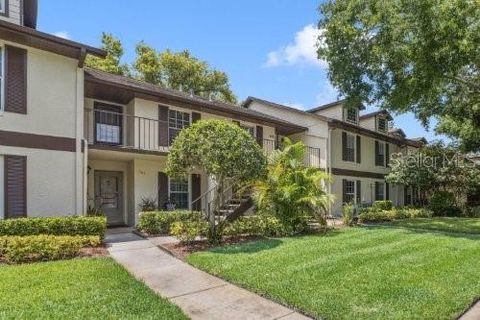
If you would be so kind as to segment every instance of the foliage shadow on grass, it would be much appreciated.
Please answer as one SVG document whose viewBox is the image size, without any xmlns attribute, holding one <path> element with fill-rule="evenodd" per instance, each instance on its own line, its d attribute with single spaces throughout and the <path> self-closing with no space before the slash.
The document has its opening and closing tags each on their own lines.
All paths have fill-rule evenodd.
<svg viewBox="0 0 480 320">
<path fill-rule="evenodd" d="M 423 228 L 419 226 L 406 226 L 394 225 L 386 223 L 384 224 L 374 224 L 366 226 L 363 226 L 363 228 L 375 230 L 373 229 L 399 229 L 404 230 L 410 233 L 421 234 L 433 234 L 455 238 L 461 238 L 478 241 L 480 240 L 480 234 L 463 232 L 450 230 L 433 229 Z"/>
</svg>

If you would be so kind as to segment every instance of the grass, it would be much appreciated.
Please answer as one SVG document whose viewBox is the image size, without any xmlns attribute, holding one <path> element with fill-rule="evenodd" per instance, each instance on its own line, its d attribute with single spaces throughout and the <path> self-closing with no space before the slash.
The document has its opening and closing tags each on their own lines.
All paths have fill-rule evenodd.
<svg viewBox="0 0 480 320">
<path fill-rule="evenodd" d="M 423 218 L 414 219 L 406 220 L 399 220 L 388 223 L 390 225 L 407 228 L 414 229 L 420 229 L 436 231 L 448 232 L 461 233 L 480 234 L 480 218 L 469 218 L 447 217 L 438 217 L 429 219 Z"/>
<path fill-rule="evenodd" d="M 462 313 L 480 294 L 480 269 L 477 264 L 480 259 L 480 235 L 445 233 L 378 226 L 366 228 L 347 228 L 321 236 L 308 236 L 293 238 L 264 240 L 240 245 L 231 245 L 193 254 L 188 257 L 188 262 L 199 268 L 222 277 L 280 302 L 297 308 L 313 316 L 330 319 L 453 319 Z"/>
<path fill-rule="evenodd" d="M 131 276 L 119 265 L 109 258 L 99 258 L 97 259 L 78 259 L 66 261 L 52 262 L 13 266 L 0 266 L 0 319 L 188 319 L 179 309 L 157 295 L 142 283 L 137 281 Z"/>
</svg>

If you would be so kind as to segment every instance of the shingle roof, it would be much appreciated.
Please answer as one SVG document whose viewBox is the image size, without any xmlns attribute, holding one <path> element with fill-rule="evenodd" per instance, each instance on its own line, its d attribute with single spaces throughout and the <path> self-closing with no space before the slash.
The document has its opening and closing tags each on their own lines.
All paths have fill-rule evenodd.
<svg viewBox="0 0 480 320">
<path fill-rule="evenodd" d="M 85 69 L 85 80 L 97 83 L 103 83 L 127 89 L 148 95 L 174 99 L 200 106 L 204 108 L 247 117 L 253 119 L 260 120 L 274 124 L 287 127 L 301 131 L 308 130 L 306 128 L 278 118 L 274 117 L 252 110 L 235 105 L 216 101 L 212 101 L 195 95 L 171 89 L 161 87 L 125 76 L 117 75 L 86 67 Z"/>
</svg>

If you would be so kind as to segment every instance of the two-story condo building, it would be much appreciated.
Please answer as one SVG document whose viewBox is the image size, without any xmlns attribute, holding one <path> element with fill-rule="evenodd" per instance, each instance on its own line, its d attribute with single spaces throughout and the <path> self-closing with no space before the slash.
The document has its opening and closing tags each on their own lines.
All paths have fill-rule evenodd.
<svg viewBox="0 0 480 320">
<path fill-rule="evenodd" d="M 415 200 L 415 191 L 401 186 L 393 186 L 385 182 L 385 176 L 389 171 L 389 160 L 391 154 L 417 149 L 426 141 L 420 140 L 407 139 L 402 130 L 389 127 L 389 122 L 393 119 L 387 111 L 379 111 L 361 115 L 359 111 L 364 110 L 363 106 L 347 108 L 343 101 L 338 101 L 305 111 L 300 110 L 250 96 L 244 103 L 245 107 L 302 125 L 309 129 L 293 136 L 309 145 L 320 149 L 321 160 L 321 168 L 325 170 L 332 175 L 333 181 L 329 186 L 331 192 L 336 198 L 331 210 L 332 215 L 341 215 L 341 207 L 343 203 L 369 204 L 377 200 L 392 200 L 395 205 L 406 205 L 413 204 Z"/>
</svg>

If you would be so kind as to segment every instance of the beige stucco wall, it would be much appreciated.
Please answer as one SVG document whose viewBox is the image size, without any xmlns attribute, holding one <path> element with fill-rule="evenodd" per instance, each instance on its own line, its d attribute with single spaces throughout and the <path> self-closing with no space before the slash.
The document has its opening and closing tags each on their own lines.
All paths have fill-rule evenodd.
<svg viewBox="0 0 480 320">
<path fill-rule="evenodd" d="M 321 115 L 326 117 L 339 120 L 343 120 L 343 105 L 337 105 L 325 109 L 316 111 L 315 114 Z"/>
<path fill-rule="evenodd" d="M 71 215 L 76 213 L 76 206 L 77 200 L 75 196 L 75 153 L 69 152 L 45 150 L 12 147 L 0 146 L 0 155 L 18 155 L 27 157 L 27 213 L 29 217 Z M 3 204 L 0 208 L 0 218 L 5 213 Z M 3 178 L 0 181 L 3 187 Z"/>
<path fill-rule="evenodd" d="M 375 117 L 368 117 L 370 118 L 362 119 L 360 121 L 360 126 L 371 130 L 376 131 L 376 126 Z"/>
<path fill-rule="evenodd" d="M 23 18 L 21 15 L 22 10 L 21 7 L 21 0 L 8 0 L 8 5 L 9 3 L 8 9 L 9 13 L 8 16 L 6 16 L 0 15 L 0 19 L 3 20 L 16 24 L 23 25 Z"/>
<path fill-rule="evenodd" d="M 327 158 L 328 126 L 327 122 L 314 115 L 276 107 L 256 101 L 252 101 L 249 106 L 249 109 L 264 113 L 289 122 L 309 128 L 307 132 L 296 134 L 290 137 L 295 141 L 302 141 L 307 146 L 320 149 L 320 168 L 326 168 L 327 164 Z"/>
</svg>

